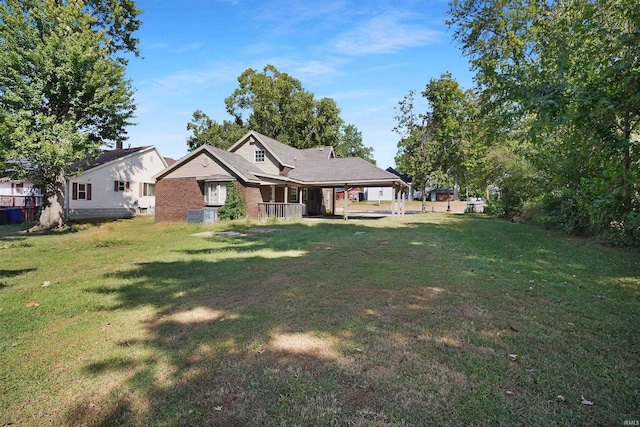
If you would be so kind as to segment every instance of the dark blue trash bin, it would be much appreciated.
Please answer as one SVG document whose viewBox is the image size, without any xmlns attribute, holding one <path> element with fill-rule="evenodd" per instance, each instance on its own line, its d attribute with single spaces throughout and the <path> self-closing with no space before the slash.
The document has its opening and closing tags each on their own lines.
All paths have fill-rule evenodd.
<svg viewBox="0 0 640 427">
<path fill-rule="evenodd" d="M 19 223 L 23 222 L 23 218 L 22 211 L 20 208 L 8 208 L 6 209 L 7 215 L 7 222 L 10 223 Z"/>
</svg>

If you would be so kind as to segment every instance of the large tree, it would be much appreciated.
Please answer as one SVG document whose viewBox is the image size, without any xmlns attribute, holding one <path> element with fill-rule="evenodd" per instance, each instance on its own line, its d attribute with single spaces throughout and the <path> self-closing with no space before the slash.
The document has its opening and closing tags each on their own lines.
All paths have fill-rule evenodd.
<svg viewBox="0 0 640 427">
<path fill-rule="evenodd" d="M 402 137 L 398 144 L 398 151 L 395 158 L 396 165 L 400 172 L 405 173 L 412 177 L 413 182 L 419 186 L 422 200 L 422 212 L 426 212 L 426 188 L 428 184 L 434 184 L 439 180 L 438 172 L 439 168 L 435 161 L 436 144 L 433 135 L 433 123 L 428 112 L 417 112 L 415 104 L 415 91 L 411 90 L 399 103 L 396 116 L 397 126 L 393 129 Z"/>
<path fill-rule="evenodd" d="M 131 83 L 125 76 L 126 54 L 137 54 L 137 40 L 131 36 L 141 23 L 137 17 L 141 12 L 131 0 L 1 0 L 0 5 L 0 125 L 0 155 L 16 172 L 27 176 L 44 191 L 44 208 L 35 229 L 49 229 L 64 226 L 65 183 L 72 164 L 94 154 L 103 144 L 125 138 L 125 127 L 129 124 L 134 112 Z"/>
<path fill-rule="evenodd" d="M 313 94 L 303 88 L 301 82 L 286 73 L 281 72 L 271 65 L 266 65 L 261 73 L 251 68 L 246 70 L 238 77 L 239 86 L 225 101 L 226 110 L 232 118 L 219 123 L 200 110 L 194 112 L 192 121 L 187 124 L 187 129 L 193 132 L 186 142 L 190 150 L 205 143 L 211 144 L 222 148 L 228 148 L 244 133 L 251 129 L 297 148 L 308 148 L 320 146 L 333 146 L 338 155 L 356 155 L 371 161 L 372 148 L 364 146 L 360 133 L 354 125 L 346 125 L 334 100 L 330 98 L 315 99 Z"/>
<path fill-rule="evenodd" d="M 454 0 L 451 7 L 450 22 L 465 54 L 471 58 L 486 105 L 498 109 L 504 117 L 530 117 L 529 138 L 536 145 L 531 160 L 544 170 L 549 180 L 547 203 L 555 204 L 553 211 L 562 213 L 556 218 L 565 227 L 574 231 L 609 231 L 613 228 L 622 228 L 627 237 L 640 243 L 640 204 L 638 175 L 640 156 L 637 133 L 640 120 L 640 5 L 637 0 L 570 0 L 562 1 L 524 0 L 516 2 L 501 0 Z"/>
<path fill-rule="evenodd" d="M 456 80 L 448 73 L 444 73 L 437 79 L 431 79 L 422 94 L 428 101 L 431 108 L 430 114 L 431 126 L 433 130 L 433 138 L 436 143 L 435 162 L 442 172 L 453 178 L 454 192 L 454 199 L 458 200 L 461 176 L 465 173 L 473 142 L 476 112 L 473 92 L 462 90 Z"/>
<path fill-rule="evenodd" d="M 474 134 L 477 133 L 474 93 L 463 91 L 449 73 L 441 75 L 439 79 L 432 79 L 421 94 L 428 102 L 428 110 L 421 112 L 415 110 L 415 92 L 411 91 L 399 104 L 396 120 L 398 124 L 394 130 L 403 137 L 398 144 L 398 153 L 396 157 L 396 164 L 401 171 L 410 175 L 421 186 L 423 197 L 423 212 L 425 208 L 425 189 L 428 182 L 439 185 L 450 185 L 449 178 L 453 178 L 454 190 L 454 199 L 458 199 L 461 177 L 467 169 L 474 145 Z"/>
</svg>

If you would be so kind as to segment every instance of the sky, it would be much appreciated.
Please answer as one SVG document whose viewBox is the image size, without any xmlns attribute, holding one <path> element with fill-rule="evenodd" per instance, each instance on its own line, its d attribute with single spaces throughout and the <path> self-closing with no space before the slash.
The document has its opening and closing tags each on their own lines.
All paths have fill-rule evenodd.
<svg viewBox="0 0 640 427">
<path fill-rule="evenodd" d="M 314 94 L 315 99 L 332 98 L 340 109 L 342 118 L 346 123 L 355 125 L 362 134 L 364 144 L 372 148 L 377 165 L 383 168 L 393 167 L 400 136 L 393 131 L 398 104 L 411 89 L 421 93 L 431 79 L 449 71 L 465 91 L 473 86 L 473 78 L 468 61 L 462 54 L 445 23 L 448 4 L 446 0 L 326 0 L 318 1 L 296 0 L 137 0 L 143 24 L 135 36 L 140 39 L 140 57 L 130 59 L 126 73 L 132 81 L 137 107 L 135 125 L 127 128 L 130 146 L 155 145 L 163 156 L 178 159 L 187 154 L 188 125 L 195 110 L 201 110 L 219 123 L 231 118 L 225 110 L 224 101 L 238 86 L 237 78 L 248 68 L 261 72 L 268 64 L 300 81 L 304 89 Z M 427 102 L 421 97 L 418 108 L 426 112 Z"/>
</svg>

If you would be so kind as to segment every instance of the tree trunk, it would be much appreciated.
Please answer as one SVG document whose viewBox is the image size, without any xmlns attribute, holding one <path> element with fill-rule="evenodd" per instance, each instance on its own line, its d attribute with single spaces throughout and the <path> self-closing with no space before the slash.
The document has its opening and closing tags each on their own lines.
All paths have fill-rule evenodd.
<svg viewBox="0 0 640 427">
<path fill-rule="evenodd" d="M 460 182 L 459 177 L 456 173 L 454 176 L 454 189 L 453 200 L 458 202 L 459 198 Z"/>
<path fill-rule="evenodd" d="M 57 229 L 63 228 L 65 224 L 64 212 L 65 190 L 65 186 L 66 182 L 64 172 L 61 170 L 54 182 L 47 183 L 45 187 L 44 202 L 43 208 L 37 224 L 29 230 L 30 232 Z"/>
<path fill-rule="evenodd" d="M 423 181 L 421 187 L 421 199 L 422 203 L 421 208 L 421 212 L 424 213 L 426 212 L 426 196 L 425 192 L 426 188 L 426 181 Z"/>
</svg>

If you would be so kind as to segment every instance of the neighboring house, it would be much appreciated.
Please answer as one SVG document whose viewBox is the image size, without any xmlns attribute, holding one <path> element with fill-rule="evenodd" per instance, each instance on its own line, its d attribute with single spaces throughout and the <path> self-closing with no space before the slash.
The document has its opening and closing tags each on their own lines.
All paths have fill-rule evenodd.
<svg viewBox="0 0 640 427">
<path fill-rule="evenodd" d="M 453 201 L 454 199 L 454 189 L 448 189 L 438 188 L 431 190 L 428 200 L 433 201 L 448 201 L 446 200 Z"/>
<path fill-rule="evenodd" d="M 248 217 L 263 219 L 271 217 L 286 218 L 335 212 L 335 189 L 369 185 L 397 187 L 400 191 L 404 191 L 404 183 L 398 177 L 375 166 L 361 158 L 336 158 L 332 146 L 307 149 L 296 149 L 251 130 L 226 151 L 209 145 L 200 146 L 155 176 L 156 182 L 156 221 L 187 221 L 189 213 L 196 211 L 214 210 L 225 203 L 227 183 L 236 182 L 239 189 L 245 196 Z"/>
<path fill-rule="evenodd" d="M 24 180 L 15 180 L 8 177 L 2 177 L 0 180 L 0 207 L 21 207 L 33 205 L 41 206 L 42 200 L 42 192 L 37 188 L 35 188 L 31 182 Z"/>
<path fill-rule="evenodd" d="M 123 218 L 141 214 L 153 213 L 155 205 L 155 181 L 152 177 L 167 167 L 168 163 L 160 154 L 154 146 L 137 147 L 123 149 L 119 143 L 115 150 L 105 151 L 94 160 L 75 166 L 83 172 L 67 180 L 67 196 L 65 200 L 67 219 L 101 218 Z"/>
<path fill-rule="evenodd" d="M 0 210 L 4 210 L 4 208 L 15 208 L 19 210 L 19 218 L 18 222 L 24 221 L 29 222 L 33 222 L 35 218 L 37 211 L 42 205 L 43 197 L 42 192 L 29 181 L 23 180 L 15 180 L 8 177 L 2 177 L 0 180 Z M 6 212 L 0 212 L 0 224 L 6 222 Z"/>
<path fill-rule="evenodd" d="M 351 188 L 348 190 L 348 194 L 349 200 L 354 201 L 359 201 L 360 199 L 360 194 L 362 194 L 361 188 L 357 187 L 355 188 Z M 336 191 L 336 199 L 344 199 L 344 192 L 345 192 L 344 188 L 337 188 Z M 388 187 L 390 193 L 392 192 L 392 188 Z"/>
<path fill-rule="evenodd" d="M 364 190 L 364 199 L 370 201 L 391 201 L 395 199 L 393 189 L 389 187 L 366 187 Z M 406 192 L 406 199 L 411 200 L 413 199 L 412 180 L 407 174 L 402 174 L 390 167 L 386 169 L 386 171 L 395 175 L 401 179 L 408 186 L 408 190 Z"/>
</svg>

